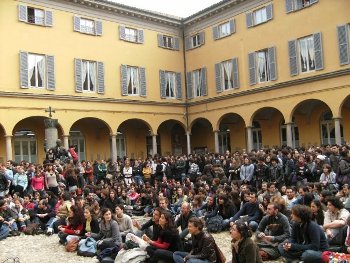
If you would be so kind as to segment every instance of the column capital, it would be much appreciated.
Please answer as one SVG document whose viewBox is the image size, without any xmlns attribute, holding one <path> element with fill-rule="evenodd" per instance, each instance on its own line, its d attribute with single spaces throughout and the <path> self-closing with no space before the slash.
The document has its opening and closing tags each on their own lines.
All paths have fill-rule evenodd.
<svg viewBox="0 0 350 263">
<path fill-rule="evenodd" d="M 342 117 L 334 117 L 331 119 L 336 120 L 342 120 Z"/>
<path fill-rule="evenodd" d="M 190 136 L 191 134 L 191 132 L 190 131 L 186 131 L 186 135 Z"/>
<path fill-rule="evenodd" d="M 4 135 L 5 138 L 12 138 L 14 136 L 12 135 Z"/>
<path fill-rule="evenodd" d="M 153 133 L 151 134 L 152 138 L 153 136 L 157 136 L 159 134 Z"/>
<path fill-rule="evenodd" d="M 69 138 L 71 136 L 66 134 L 62 136 L 64 137 L 62 138 Z"/>
<path fill-rule="evenodd" d="M 214 133 L 216 133 L 220 132 L 220 130 L 213 130 Z"/>
<path fill-rule="evenodd" d="M 44 122 L 45 128 L 56 128 L 58 123 L 58 119 L 45 119 Z"/>
<path fill-rule="evenodd" d="M 111 132 L 110 137 L 112 138 L 118 136 L 116 134 L 112 134 Z"/>
<path fill-rule="evenodd" d="M 252 126 L 246 126 L 246 129 L 252 129 L 254 127 Z"/>
<path fill-rule="evenodd" d="M 293 125 L 295 123 L 293 122 L 285 122 L 285 125 Z"/>
</svg>

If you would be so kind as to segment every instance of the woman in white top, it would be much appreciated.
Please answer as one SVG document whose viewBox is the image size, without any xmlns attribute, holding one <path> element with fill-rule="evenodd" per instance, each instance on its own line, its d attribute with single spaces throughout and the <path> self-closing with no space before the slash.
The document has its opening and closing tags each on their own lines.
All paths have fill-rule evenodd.
<svg viewBox="0 0 350 263">
<path fill-rule="evenodd" d="M 58 191 L 59 193 L 58 186 L 57 177 L 55 171 L 53 170 L 53 166 L 52 164 L 48 164 L 47 171 L 46 169 L 45 176 L 45 184 L 47 189 L 52 192 L 57 196 L 58 196 Z"/>
<path fill-rule="evenodd" d="M 329 186 L 327 187 L 331 190 L 337 189 L 338 187 L 338 185 L 336 183 L 336 173 L 333 172 L 331 166 L 328 164 L 324 164 L 323 167 L 323 172 L 320 177 L 320 183 L 324 185 L 325 186 Z"/>
<path fill-rule="evenodd" d="M 132 172 L 133 170 L 131 166 L 130 167 L 130 162 L 127 158 L 127 160 L 125 160 L 125 165 L 123 169 L 123 174 L 125 183 L 128 187 L 133 181 L 132 176 Z"/>
</svg>

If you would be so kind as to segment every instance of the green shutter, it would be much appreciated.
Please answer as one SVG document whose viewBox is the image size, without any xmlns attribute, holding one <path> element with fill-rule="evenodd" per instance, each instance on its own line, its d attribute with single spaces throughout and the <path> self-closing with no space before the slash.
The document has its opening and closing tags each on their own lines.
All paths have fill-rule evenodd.
<svg viewBox="0 0 350 263">
<path fill-rule="evenodd" d="M 82 74 L 82 63 L 83 63 L 81 59 L 75 59 L 75 83 L 76 83 L 75 87 L 75 91 L 80 93 L 83 92 Z"/>
<path fill-rule="evenodd" d="M 207 96 L 208 92 L 207 91 L 207 70 L 204 66 L 204 68 L 201 68 L 201 77 L 200 75 L 201 79 L 201 95 L 203 96 Z"/>
<path fill-rule="evenodd" d="M 268 48 L 269 70 L 270 80 L 275 80 L 277 79 L 277 75 L 276 58 L 276 49 L 275 47 L 272 47 Z"/>
<path fill-rule="evenodd" d="M 125 28 L 124 26 L 119 26 L 119 35 L 120 39 L 125 40 L 126 39 Z"/>
<path fill-rule="evenodd" d="M 18 5 L 18 17 L 19 21 L 23 22 L 27 22 L 27 6 L 22 5 Z"/>
<path fill-rule="evenodd" d="M 103 21 L 97 21 L 96 19 L 95 24 L 95 32 L 97 36 L 102 36 L 103 27 L 102 22 Z"/>
<path fill-rule="evenodd" d="M 73 17 L 74 25 L 74 31 L 80 32 L 80 17 L 76 16 Z"/>
<path fill-rule="evenodd" d="M 137 42 L 140 43 L 144 43 L 144 31 L 142 30 L 137 30 L 138 37 L 137 38 Z"/>
<path fill-rule="evenodd" d="M 160 91 L 161 97 L 162 99 L 166 98 L 166 72 L 161 70 L 160 71 Z"/>
<path fill-rule="evenodd" d="M 255 52 L 248 54 L 248 58 L 249 76 L 249 84 L 251 85 L 255 85 L 256 83 L 256 64 L 255 59 L 256 55 Z"/>
<path fill-rule="evenodd" d="M 182 97 L 182 92 L 181 73 L 176 73 L 176 99 L 180 99 L 181 101 Z"/>
<path fill-rule="evenodd" d="M 53 12 L 51 11 L 45 11 L 45 26 L 49 26 L 49 27 L 53 26 Z"/>
<path fill-rule="evenodd" d="M 324 68 L 323 57 L 322 39 L 322 34 L 320 31 L 319 33 L 315 33 L 313 36 L 314 42 L 315 62 L 315 69 L 317 70 L 321 70 Z"/>
<path fill-rule="evenodd" d="M 23 88 L 28 88 L 29 84 L 28 77 L 28 53 L 26 52 L 20 52 L 20 87 Z"/>
<path fill-rule="evenodd" d="M 337 27 L 338 45 L 339 53 L 339 57 L 340 65 L 345 65 L 350 63 L 349 54 L 349 38 L 348 29 L 349 25 L 342 25 Z"/>
<path fill-rule="evenodd" d="M 47 69 L 46 67 L 47 73 L 47 89 L 50 90 L 55 90 L 55 61 L 54 56 L 47 55 L 46 58 L 46 63 Z"/>
<path fill-rule="evenodd" d="M 146 86 L 146 79 L 145 68 L 141 67 L 139 69 L 140 85 L 140 96 L 142 97 L 146 97 L 147 93 Z"/>
<path fill-rule="evenodd" d="M 232 61 L 232 71 L 233 75 L 232 73 L 233 81 L 233 88 L 239 88 L 239 79 L 238 62 L 238 58 L 233 58 Z"/>
<path fill-rule="evenodd" d="M 97 93 L 102 94 L 106 93 L 105 92 L 104 73 L 104 63 L 102 62 L 97 62 L 97 85 L 98 85 L 97 89 Z"/>
<path fill-rule="evenodd" d="M 249 28 L 253 26 L 253 13 L 249 12 L 251 13 L 247 13 L 246 16 L 246 22 L 247 28 Z"/>
<path fill-rule="evenodd" d="M 217 93 L 221 93 L 223 90 L 222 85 L 222 83 L 221 79 L 222 81 L 221 63 L 217 63 L 216 65 L 215 63 L 215 69 L 216 85 L 216 91 Z"/>
<path fill-rule="evenodd" d="M 298 66 L 297 49 L 297 41 L 295 40 L 290 40 L 292 41 L 288 41 L 289 62 L 290 68 L 290 74 L 291 76 L 295 76 L 299 74 L 298 70 Z"/>
<path fill-rule="evenodd" d="M 192 72 L 187 72 L 186 75 L 186 85 L 187 95 L 187 99 L 191 99 L 193 98 L 193 94 L 192 79 Z"/>
</svg>

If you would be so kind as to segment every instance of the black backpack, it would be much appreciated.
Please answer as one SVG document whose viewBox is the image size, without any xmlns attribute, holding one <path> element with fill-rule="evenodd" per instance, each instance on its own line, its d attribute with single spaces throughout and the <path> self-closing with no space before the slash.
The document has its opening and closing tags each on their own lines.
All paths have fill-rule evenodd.
<svg viewBox="0 0 350 263">
<path fill-rule="evenodd" d="M 211 233 L 217 233 L 221 231 L 222 231 L 222 226 L 223 220 L 222 216 L 218 215 L 215 216 L 210 218 L 209 218 L 206 223 L 207 231 Z"/>
</svg>

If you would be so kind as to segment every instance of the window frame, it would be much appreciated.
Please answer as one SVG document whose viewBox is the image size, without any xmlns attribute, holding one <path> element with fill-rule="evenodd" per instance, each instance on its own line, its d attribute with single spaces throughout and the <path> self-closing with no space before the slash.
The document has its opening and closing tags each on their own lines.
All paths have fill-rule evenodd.
<svg viewBox="0 0 350 263">
<path fill-rule="evenodd" d="M 258 9 L 254 11 L 253 12 L 253 24 L 254 26 L 259 25 L 265 23 L 269 21 L 267 18 L 267 7 L 265 6 L 263 7 Z M 264 16 L 265 20 L 258 22 L 257 21 L 257 14 L 262 11 L 263 11 L 264 11 L 265 15 L 264 13 L 265 17 Z"/>
<path fill-rule="evenodd" d="M 196 48 L 200 46 L 201 46 L 200 39 L 200 34 L 198 34 L 200 33 L 196 34 L 192 36 L 191 37 L 191 44 L 192 48 Z"/>
<path fill-rule="evenodd" d="M 170 36 L 166 35 L 162 35 L 162 43 L 164 48 L 173 49 L 174 49 L 174 38 Z M 170 47 L 169 45 L 170 42 Z M 168 46 L 167 44 L 168 42 Z"/>
<path fill-rule="evenodd" d="M 297 49 L 298 55 L 297 53 L 298 59 L 298 68 L 300 73 L 302 74 L 307 73 L 311 73 L 316 71 L 316 63 L 315 52 L 314 39 L 313 35 L 308 35 L 310 36 L 307 36 L 300 38 L 297 39 Z M 302 55 L 301 41 L 306 41 L 307 47 L 306 53 L 307 52 L 309 55 L 310 46 L 309 48 L 310 43 L 312 44 L 313 54 L 313 60 L 314 68 L 312 69 L 308 68 L 310 67 L 309 63 L 311 62 L 309 60 L 307 64 L 306 65 L 306 71 L 303 71 L 302 63 L 301 59 Z"/>
<path fill-rule="evenodd" d="M 228 36 L 232 34 L 230 26 L 230 21 L 228 21 L 224 23 L 218 25 L 218 38 L 223 38 Z M 223 34 L 223 30 L 221 29 L 226 28 L 226 32 L 227 33 Z"/>
<path fill-rule="evenodd" d="M 177 83 L 176 76 L 176 72 L 166 71 L 165 72 L 165 82 L 166 80 L 165 87 L 165 98 L 168 99 L 176 99 L 177 96 L 176 91 Z M 168 81 L 169 79 L 173 80 L 173 84 L 172 88 L 173 92 L 173 96 L 166 96 L 168 88 L 167 87 Z M 170 88 L 171 88 L 169 84 L 169 94 L 170 92 Z M 172 75 L 170 79 L 169 76 L 169 75 Z"/>
<path fill-rule="evenodd" d="M 286 3 L 287 13 L 296 12 L 312 6 L 317 3 L 318 3 L 318 0 L 286 0 Z M 299 8 L 298 1 L 303 2 L 302 6 L 300 7 Z M 309 4 L 304 4 L 307 2 Z"/>
<path fill-rule="evenodd" d="M 232 60 L 227 60 L 220 62 L 220 63 L 222 74 L 222 79 L 224 80 L 221 86 L 223 92 L 235 89 L 234 86 L 234 80 L 233 65 Z M 226 63 L 230 63 L 232 68 L 231 71 L 231 79 L 226 82 L 225 75 L 226 70 L 225 69 L 224 64 Z M 231 83 L 231 88 L 229 87 L 228 83 Z"/>
<path fill-rule="evenodd" d="M 140 96 L 141 87 L 140 72 L 140 67 L 128 65 L 126 65 L 127 67 L 127 71 L 130 70 L 130 77 L 131 79 L 131 71 L 132 69 L 137 70 L 137 83 L 136 92 L 134 93 L 132 92 L 130 95 L 129 90 L 129 81 L 127 78 L 127 96 Z M 133 86 L 131 87 L 132 91 L 133 91 L 134 87 Z M 130 83 L 133 84 L 131 80 L 130 81 Z"/>
<path fill-rule="evenodd" d="M 138 43 L 138 30 L 134 28 L 130 27 L 125 27 L 125 40 L 130 42 L 137 43 Z M 135 34 L 133 39 L 131 36 L 132 35 L 126 32 L 130 32 L 128 31 L 136 33 Z"/>
<path fill-rule="evenodd" d="M 195 98 L 203 96 L 202 91 L 202 82 L 201 84 L 202 76 L 202 69 L 199 69 L 192 71 L 192 75 L 193 91 L 193 98 Z M 198 83 L 196 80 L 196 76 L 198 73 Z"/>
<path fill-rule="evenodd" d="M 90 78 L 91 80 L 90 73 L 90 64 L 93 63 L 94 63 L 95 70 L 94 68 L 95 74 L 95 83 L 93 83 L 93 90 L 91 90 L 90 83 L 90 81 L 86 82 L 88 83 L 88 88 L 89 89 L 85 90 L 85 86 L 84 83 L 85 83 L 83 79 L 83 75 L 81 76 L 82 78 L 82 92 L 85 93 L 97 93 L 97 84 L 98 80 L 97 63 L 96 61 L 86 60 L 82 60 L 82 66 L 83 68 L 83 63 L 87 63 L 88 66 L 86 67 L 87 69 L 87 74 Z"/>
<path fill-rule="evenodd" d="M 80 17 L 80 31 L 78 32 L 85 34 L 92 35 L 96 35 L 96 25 L 95 20 L 83 17 Z M 82 22 L 91 22 L 92 24 L 92 31 L 84 30 L 82 29 L 88 28 L 87 26 L 82 24 Z"/>
<path fill-rule="evenodd" d="M 257 82 L 258 84 L 263 83 L 270 81 L 271 81 L 270 76 L 270 61 L 268 51 L 268 49 L 263 49 L 255 52 L 256 60 L 256 66 Z M 265 73 L 265 80 L 261 80 L 259 72 L 259 54 L 263 54 L 262 53 L 264 54 L 265 58 L 264 57 L 265 61 L 264 65 Z"/>
<path fill-rule="evenodd" d="M 28 81 L 28 88 L 40 89 L 44 89 L 47 88 L 47 64 L 46 55 L 43 54 L 31 53 L 28 52 L 28 56 L 27 60 L 28 66 L 28 77 L 27 75 Z M 44 68 L 43 66 L 44 71 L 44 75 L 42 79 L 42 82 L 43 86 L 38 86 L 38 81 L 39 83 L 38 77 L 39 71 L 37 65 L 39 62 L 38 63 L 36 57 L 42 57 L 42 58 L 44 61 Z M 34 56 L 35 58 L 34 72 L 35 76 L 35 84 L 37 85 L 33 86 L 31 85 L 30 70 L 29 66 L 30 62 L 30 57 L 32 57 Z"/>
</svg>

